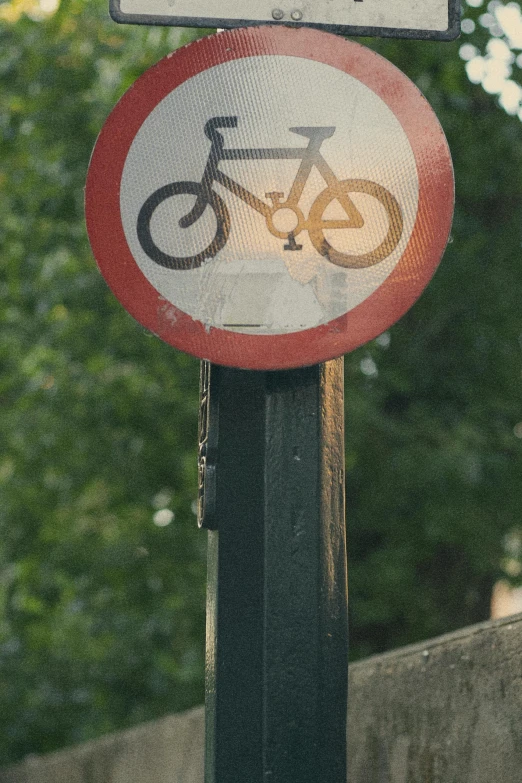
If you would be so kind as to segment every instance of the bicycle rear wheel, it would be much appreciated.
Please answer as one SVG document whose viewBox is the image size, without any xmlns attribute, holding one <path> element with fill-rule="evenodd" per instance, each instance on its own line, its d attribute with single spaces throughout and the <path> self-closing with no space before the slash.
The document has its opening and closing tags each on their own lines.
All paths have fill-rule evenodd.
<svg viewBox="0 0 522 783">
<path fill-rule="evenodd" d="M 141 247 L 150 259 L 162 267 L 174 270 L 188 270 L 200 267 L 206 260 L 214 257 L 223 247 L 226 243 L 230 232 L 230 218 L 228 210 L 224 202 L 219 195 L 211 190 L 210 196 L 203 194 L 201 184 L 196 182 L 182 181 L 168 184 L 155 191 L 145 202 L 139 212 L 137 223 L 137 234 Z M 151 228 L 151 221 L 157 208 L 175 195 L 192 195 L 204 200 L 206 204 L 200 212 L 201 215 L 208 205 L 213 211 L 216 221 L 216 228 L 215 235 L 209 244 L 201 251 L 193 255 L 178 256 L 167 253 L 158 246 L 152 237 Z"/>
<path fill-rule="evenodd" d="M 395 197 L 384 187 L 368 180 L 341 180 L 337 185 L 330 186 L 320 193 L 312 205 L 309 215 L 309 236 L 317 252 L 334 264 L 346 268 L 365 268 L 375 265 L 389 256 L 398 244 L 403 230 L 403 221 L 401 209 Z M 339 251 L 335 249 L 325 237 L 325 230 L 333 229 L 357 231 L 357 228 L 350 226 L 349 221 L 323 219 L 323 214 L 331 202 L 338 198 L 350 200 L 350 193 L 364 193 L 378 200 L 385 208 L 388 220 L 388 228 L 385 238 L 379 243 L 377 247 L 369 252 L 358 255 Z"/>
</svg>

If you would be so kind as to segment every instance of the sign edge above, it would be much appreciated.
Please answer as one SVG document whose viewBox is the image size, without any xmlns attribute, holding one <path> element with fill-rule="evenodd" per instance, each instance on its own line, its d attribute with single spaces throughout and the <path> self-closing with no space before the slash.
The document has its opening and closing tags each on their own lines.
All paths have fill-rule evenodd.
<svg viewBox="0 0 522 783">
<path fill-rule="evenodd" d="M 441 31 L 380 27 L 341 25 L 267 20 L 185 17 L 171 15 L 165 16 L 141 14 L 128 14 L 121 12 L 120 0 L 109 0 L 109 14 L 114 21 L 120 24 L 128 24 L 158 26 L 185 27 L 209 29 L 218 28 L 230 29 L 255 26 L 284 26 L 294 28 L 306 27 L 342 36 L 397 38 L 414 40 L 453 41 L 461 35 L 460 22 L 460 0 L 448 0 L 448 29 Z"/>
</svg>

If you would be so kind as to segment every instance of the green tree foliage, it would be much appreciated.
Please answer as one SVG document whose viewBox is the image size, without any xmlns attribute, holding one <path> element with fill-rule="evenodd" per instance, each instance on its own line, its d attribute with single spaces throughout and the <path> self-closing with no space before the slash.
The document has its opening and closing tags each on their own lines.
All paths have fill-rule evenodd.
<svg viewBox="0 0 522 783">
<path fill-rule="evenodd" d="M 97 270 L 84 234 L 83 193 L 86 169 L 97 132 L 116 100 L 142 71 L 181 41 L 179 31 L 119 28 L 108 20 L 105 2 L 62 1 L 57 14 L 42 22 L 24 16 L 0 30 L 0 68 L 2 75 L 2 185 L 0 207 L 2 239 L 1 316 L 0 501 L 2 597 L 1 626 L 0 748 L 4 761 L 35 749 L 43 751 L 202 700 L 205 555 L 205 536 L 197 531 L 191 505 L 196 495 L 196 463 L 198 362 L 165 346 L 136 325 L 110 293 Z M 170 526 L 153 525 L 153 514 L 165 508 L 176 514 Z"/>
<path fill-rule="evenodd" d="M 150 336 L 125 313 L 99 276 L 86 239 L 83 214 L 83 189 L 90 152 L 106 115 L 127 87 L 154 61 L 195 36 L 194 31 L 121 27 L 107 19 L 107 0 L 52 0 L 0 0 L 0 367 L 0 764 L 196 704 L 203 699 L 205 537 L 194 524 L 198 363 Z M 510 117 L 482 87 L 477 57 L 488 58 L 490 39 L 509 41 L 500 28 L 478 22 L 484 8 L 466 12 L 478 27 L 460 42 L 366 41 L 410 75 L 432 103 L 448 136 L 456 169 L 457 207 L 452 238 L 439 272 L 419 302 L 390 332 L 347 357 L 347 483 L 353 656 L 360 656 L 437 634 L 488 616 L 491 587 L 504 568 L 516 577 L 522 484 L 521 311 L 522 129 L 512 102 Z M 463 43 L 477 47 L 460 58 Z M 505 540 L 510 542 L 510 558 L 506 564 Z"/>
</svg>

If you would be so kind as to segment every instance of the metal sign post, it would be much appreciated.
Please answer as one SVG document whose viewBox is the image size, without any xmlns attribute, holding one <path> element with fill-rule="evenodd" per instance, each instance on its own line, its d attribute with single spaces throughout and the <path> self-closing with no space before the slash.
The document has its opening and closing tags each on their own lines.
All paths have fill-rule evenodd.
<svg viewBox="0 0 522 783">
<path fill-rule="evenodd" d="M 200 521 L 209 531 L 206 676 L 206 783 L 325 783 L 346 783 L 346 737 L 348 640 L 344 489 L 344 445 L 343 358 L 322 365 L 282 372 L 248 372 L 203 363 L 200 450 Z"/>
<path fill-rule="evenodd" d="M 453 178 L 450 154 L 439 122 L 417 88 L 395 67 L 364 47 L 318 30 L 274 25 L 222 32 L 182 48 L 142 75 L 115 107 L 101 133 L 92 156 L 86 188 L 87 227 L 95 257 L 111 289 L 140 323 L 174 346 L 202 359 L 199 522 L 209 530 L 206 684 L 206 783 L 345 783 L 348 643 L 344 507 L 343 360 L 339 357 L 379 335 L 411 307 L 433 275 L 447 243 L 453 210 Z M 458 28 L 456 4 L 445 0 L 353 0 L 271 5 L 253 2 L 162 0 L 113 0 L 111 10 L 117 21 L 153 24 L 235 24 L 288 19 L 344 32 L 437 38 L 452 38 Z M 194 19 L 193 14 L 218 8 L 225 18 Z M 324 16 L 306 18 L 312 7 Z"/>
</svg>

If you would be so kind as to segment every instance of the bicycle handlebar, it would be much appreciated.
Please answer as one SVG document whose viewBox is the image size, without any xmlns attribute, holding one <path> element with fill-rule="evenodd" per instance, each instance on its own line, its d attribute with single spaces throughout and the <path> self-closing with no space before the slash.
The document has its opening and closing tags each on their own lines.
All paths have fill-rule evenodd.
<svg viewBox="0 0 522 783">
<path fill-rule="evenodd" d="M 208 139 L 214 144 L 223 144 L 223 136 L 218 132 L 217 128 L 235 128 L 238 124 L 238 116 L 224 116 L 222 117 L 215 117 L 210 119 L 205 123 L 204 132 Z"/>
</svg>

